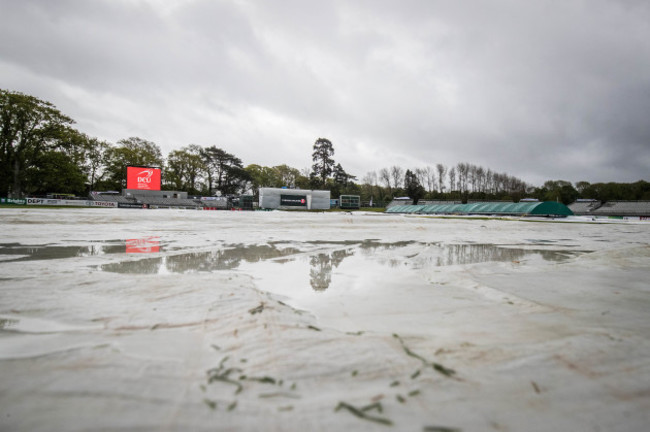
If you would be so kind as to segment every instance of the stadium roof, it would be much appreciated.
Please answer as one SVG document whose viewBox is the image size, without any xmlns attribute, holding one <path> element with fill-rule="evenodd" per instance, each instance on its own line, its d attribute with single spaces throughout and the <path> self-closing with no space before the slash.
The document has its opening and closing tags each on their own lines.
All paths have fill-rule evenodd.
<svg viewBox="0 0 650 432">
<path fill-rule="evenodd" d="M 407 213 L 430 214 L 473 215 L 526 216 L 569 216 L 574 214 L 568 207 L 563 204 L 552 201 L 545 202 L 521 202 L 517 203 L 497 202 L 480 202 L 465 204 L 443 204 L 421 205 L 397 205 L 386 210 L 387 213 Z"/>
</svg>

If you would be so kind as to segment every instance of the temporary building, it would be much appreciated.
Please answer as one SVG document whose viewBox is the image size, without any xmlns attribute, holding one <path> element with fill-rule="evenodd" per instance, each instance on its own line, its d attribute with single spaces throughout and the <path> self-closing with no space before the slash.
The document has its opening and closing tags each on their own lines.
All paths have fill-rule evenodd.
<svg viewBox="0 0 650 432">
<path fill-rule="evenodd" d="M 464 204 L 444 204 L 422 205 L 398 205 L 387 209 L 386 213 L 407 213 L 430 214 L 453 215 L 484 215 L 507 216 L 569 216 L 574 214 L 566 205 L 552 201 L 547 201 L 545 202 L 521 202 L 517 203 L 499 202 L 479 202 Z"/>
<path fill-rule="evenodd" d="M 340 198 L 340 202 L 339 207 L 342 209 L 359 209 L 360 207 L 360 196 L 358 195 L 341 195 Z"/>
<path fill-rule="evenodd" d="M 265 209 L 316 209 L 325 210 L 330 208 L 330 191 L 326 190 L 287 189 L 277 188 L 259 188 L 259 207 Z"/>
</svg>

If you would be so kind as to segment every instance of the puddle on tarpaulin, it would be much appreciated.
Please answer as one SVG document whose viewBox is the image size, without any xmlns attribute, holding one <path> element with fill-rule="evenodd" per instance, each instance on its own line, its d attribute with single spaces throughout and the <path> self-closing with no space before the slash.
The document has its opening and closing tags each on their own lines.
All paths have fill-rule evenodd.
<svg viewBox="0 0 650 432">
<path fill-rule="evenodd" d="M 294 306 L 310 308 L 313 304 L 310 300 L 319 301 L 323 296 L 330 297 L 344 296 L 351 290 L 369 291 L 376 287 L 388 284 L 402 285 L 412 278 L 418 279 L 415 270 L 433 267 L 474 264 L 488 262 L 508 262 L 529 263 L 535 265 L 545 262 L 561 262 L 575 256 L 574 252 L 516 249 L 480 244 L 446 245 L 436 245 L 411 242 L 403 244 L 377 245 L 371 247 L 359 246 L 300 255 L 291 259 L 254 262 L 241 262 L 237 269 L 252 276 L 259 289 L 292 298 Z M 387 255 L 381 252 L 391 249 Z"/>
<path fill-rule="evenodd" d="M 146 237 L 144 238 L 93 242 L 89 245 L 81 246 L 68 246 L 44 244 L 40 245 L 25 245 L 18 243 L 8 243 L 0 244 L 0 262 L 35 261 L 41 260 L 64 259 L 80 257 L 100 256 L 108 254 L 133 253 L 147 253 L 160 252 L 162 248 L 158 237 Z"/>
<path fill-rule="evenodd" d="M 515 248 L 488 244 L 442 244 L 414 242 L 382 243 L 376 241 L 274 243 L 263 245 L 228 245 L 221 249 L 209 251 L 184 253 L 100 265 L 101 271 L 128 274 L 179 274 L 237 270 L 253 276 L 261 289 L 276 292 L 284 288 L 269 288 L 274 287 L 300 287 L 301 291 L 310 286 L 312 292 L 325 292 L 335 283 L 332 276 L 343 265 L 356 275 L 370 275 L 394 272 L 399 268 L 409 272 L 413 269 L 492 262 L 511 262 L 526 263 L 561 262 L 583 252 Z"/>
<path fill-rule="evenodd" d="M 0 317 L 0 331 L 3 330 L 11 330 L 11 329 L 16 327 L 16 324 L 20 321 L 16 319 L 6 318 L 4 318 Z"/>
</svg>

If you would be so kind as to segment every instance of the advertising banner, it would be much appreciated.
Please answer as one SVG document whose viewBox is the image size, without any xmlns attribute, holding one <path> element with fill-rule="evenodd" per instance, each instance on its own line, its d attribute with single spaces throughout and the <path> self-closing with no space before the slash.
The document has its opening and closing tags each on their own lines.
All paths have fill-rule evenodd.
<svg viewBox="0 0 650 432">
<path fill-rule="evenodd" d="M 280 206 L 292 206 L 307 207 L 307 195 L 288 195 L 282 194 L 280 198 Z"/>
<path fill-rule="evenodd" d="M 119 208 L 124 208 L 139 209 L 146 208 L 146 205 L 133 203 L 123 203 L 119 202 L 121 203 L 117 203 Z"/>
<path fill-rule="evenodd" d="M 127 167 L 127 189 L 148 190 L 157 191 L 161 190 L 161 170 L 157 168 L 139 167 Z"/>
<path fill-rule="evenodd" d="M 115 202 L 95 201 L 85 201 L 90 204 L 89 205 L 89 206 L 98 207 L 113 208 L 117 208 L 119 203 Z"/>
<path fill-rule="evenodd" d="M 82 207 L 94 207 L 117 208 L 117 202 L 110 202 L 87 200 L 69 200 L 59 199 L 37 198 L 26 198 L 26 205 L 53 206 L 59 206 Z"/>
<path fill-rule="evenodd" d="M 21 205 L 26 205 L 26 200 L 24 199 L 3 198 L 0 198 L 0 204 L 4 204 Z"/>
<path fill-rule="evenodd" d="M 27 198 L 26 200 L 26 204 L 29 205 L 58 205 L 56 204 L 60 200 L 56 199 L 52 199 L 34 198 Z"/>
</svg>

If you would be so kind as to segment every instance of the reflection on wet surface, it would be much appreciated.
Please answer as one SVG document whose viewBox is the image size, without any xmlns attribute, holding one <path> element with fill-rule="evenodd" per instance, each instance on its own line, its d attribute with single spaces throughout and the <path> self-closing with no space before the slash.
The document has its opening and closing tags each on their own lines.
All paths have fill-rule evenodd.
<svg viewBox="0 0 650 432">
<path fill-rule="evenodd" d="M 238 269 L 242 263 L 254 263 L 265 261 L 281 266 L 271 272 L 267 277 L 275 277 L 285 271 L 298 271 L 309 275 L 309 285 L 316 291 L 323 291 L 329 288 L 332 282 L 332 274 L 345 260 L 353 258 L 362 272 L 364 266 L 371 261 L 390 268 L 403 267 L 413 269 L 494 262 L 521 262 L 530 260 L 560 262 L 585 252 L 536 249 L 525 249 L 518 245 L 469 244 L 447 244 L 406 241 L 386 243 L 370 239 L 361 241 L 344 241 L 272 242 L 260 245 L 231 244 L 222 246 L 214 250 L 184 253 L 174 250 L 172 254 L 157 254 L 155 257 L 104 264 L 99 267 L 102 271 L 127 274 L 155 274 L 209 272 Z M 108 254 L 136 254 L 161 252 L 163 248 L 158 237 L 143 237 L 145 238 L 99 242 L 84 246 L 0 244 L 0 262 L 32 261 L 94 256 Z M 529 239 L 533 245 L 554 242 Z"/>
<path fill-rule="evenodd" d="M 126 253 L 155 253 L 160 251 L 160 242 L 159 237 L 144 237 L 146 238 L 128 239 L 126 241 Z"/>
<path fill-rule="evenodd" d="M 124 241 L 119 244 L 95 244 L 87 246 L 67 246 L 39 245 L 23 245 L 16 243 L 4 244 L 0 244 L 0 261 L 29 261 L 58 259 L 119 253 L 124 253 L 125 249 Z"/>
<path fill-rule="evenodd" d="M 463 265 L 491 262 L 520 262 L 526 259 L 537 259 L 541 258 L 543 261 L 560 262 L 575 256 L 581 252 L 569 251 L 545 250 L 535 250 L 498 246 L 487 244 L 465 244 L 455 245 L 451 244 L 432 248 L 428 253 L 424 253 L 418 256 L 414 261 L 414 268 L 423 268 L 427 266 L 440 266 Z"/>
<path fill-rule="evenodd" d="M 159 252 L 163 249 L 158 237 L 146 237 L 144 238 L 98 242 L 83 246 L 66 246 L 45 244 L 39 245 L 23 245 L 19 243 L 8 243 L 0 244 L 0 262 L 32 261 L 94 256 L 109 254 L 132 253 L 152 253 Z"/>
<path fill-rule="evenodd" d="M 238 269 L 243 263 L 271 262 L 279 267 L 267 276 L 274 277 L 283 272 L 283 267 L 287 271 L 296 271 L 297 264 L 309 277 L 309 282 L 314 291 L 325 291 L 332 282 L 332 272 L 346 260 L 354 258 L 358 263 L 362 272 L 364 262 L 373 262 L 389 267 L 407 266 L 412 269 L 421 269 L 432 267 L 475 264 L 489 262 L 514 262 L 519 263 L 529 260 L 561 262 L 584 252 L 535 249 L 531 250 L 518 247 L 487 244 L 447 244 L 412 242 L 381 243 L 373 240 L 333 242 L 274 242 L 264 245 L 226 245 L 222 248 L 210 251 L 186 253 L 129 261 L 106 264 L 100 267 L 102 271 L 130 274 L 153 274 L 207 272 Z M 391 250 L 390 254 L 382 253 Z"/>
<path fill-rule="evenodd" d="M 285 257 L 299 253 L 298 249 L 292 247 L 278 248 L 274 245 L 254 245 L 250 246 L 236 245 L 231 245 L 227 248 L 211 251 L 180 254 L 163 257 L 145 259 L 102 265 L 101 270 L 118 273 L 139 274 L 209 272 L 221 270 L 229 270 L 237 268 L 242 261 L 253 262 Z"/>
<path fill-rule="evenodd" d="M 310 267 L 309 273 L 310 275 L 310 286 L 316 291 L 321 291 L 327 289 L 331 283 L 332 270 L 340 265 L 345 258 L 355 255 L 352 250 L 338 250 L 329 254 L 323 253 L 310 257 L 309 261 Z"/>
</svg>

